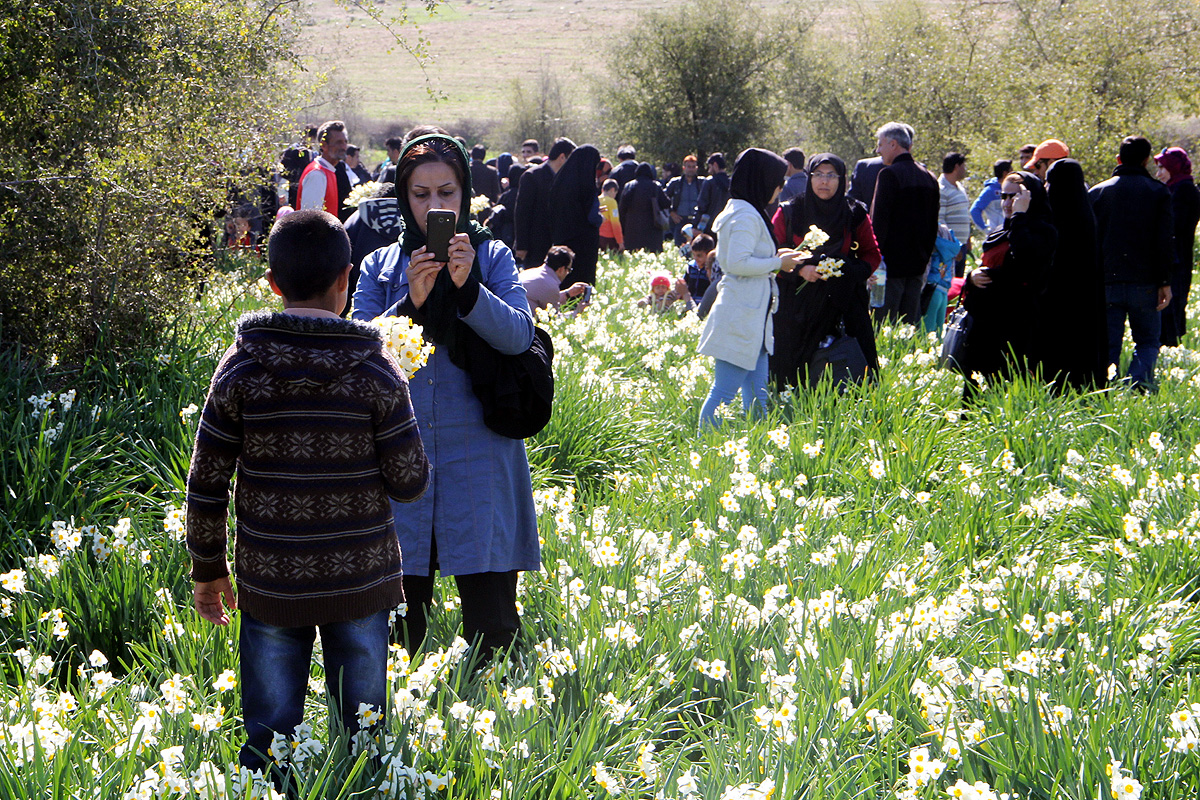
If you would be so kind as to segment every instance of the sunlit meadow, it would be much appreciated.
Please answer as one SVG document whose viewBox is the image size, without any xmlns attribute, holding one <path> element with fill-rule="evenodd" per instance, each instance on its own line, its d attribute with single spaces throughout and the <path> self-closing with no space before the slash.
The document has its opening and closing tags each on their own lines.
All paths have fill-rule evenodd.
<svg viewBox="0 0 1200 800">
<path fill-rule="evenodd" d="M 1200 698 L 1196 603 L 1200 590 L 1200 353 L 1164 350 L 1157 396 L 1114 390 L 1059 397 L 1030 382 L 989 387 L 980 404 L 963 414 L 960 378 L 936 367 L 937 344 L 905 327 L 881 331 L 882 377 L 844 395 L 825 390 L 780 397 L 765 420 L 730 412 L 719 430 L 696 435 L 696 417 L 712 375 L 711 361 L 694 352 L 701 324 L 694 316 L 636 308 L 654 270 L 682 268 L 670 255 L 601 262 L 601 293 L 584 313 L 543 318 L 556 343 L 556 417 L 530 444 L 545 568 L 521 577 L 524 646 L 487 675 L 466 671 L 453 581 L 442 581 L 425 652 L 391 654 L 392 701 L 374 735 L 329 740 L 323 678 L 315 660 L 307 726 L 277 740 L 271 754 L 310 798 L 747 798 L 1196 798 L 1200 792 Z M 241 310 L 269 305 L 272 297 L 250 268 L 220 275 L 171 334 L 171 347 L 127 364 L 53 365 L 33 373 L 5 362 L 2 547 L 0 555 L 0 793 L 4 798 L 224 798 L 273 796 L 269 785 L 235 767 L 241 739 L 236 629 L 207 625 L 191 609 L 181 507 L 189 450 L 208 378 Z"/>
</svg>

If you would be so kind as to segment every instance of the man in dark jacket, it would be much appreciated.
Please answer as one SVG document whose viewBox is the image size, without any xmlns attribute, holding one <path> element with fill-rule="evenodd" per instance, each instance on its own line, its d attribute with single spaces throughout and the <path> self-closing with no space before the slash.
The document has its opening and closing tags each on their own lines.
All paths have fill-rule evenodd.
<svg viewBox="0 0 1200 800">
<path fill-rule="evenodd" d="M 351 244 L 351 262 L 353 266 L 349 280 L 347 300 L 342 316 L 349 312 L 360 272 L 360 265 L 367 255 L 398 240 L 403 231 L 403 225 L 396 196 L 394 183 L 379 183 L 369 195 L 360 200 L 356 208 L 347 220 L 345 228 Z"/>
<path fill-rule="evenodd" d="M 555 176 L 576 146 L 571 140 L 564 137 L 557 140 L 551 148 L 546 161 L 528 170 L 521 178 L 515 206 L 515 238 L 514 243 L 516 260 L 527 268 L 541 266 L 553 241 L 551 204 L 550 195 Z"/>
<path fill-rule="evenodd" d="M 619 162 L 611 171 L 609 178 L 617 181 L 619 186 L 618 196 L 626 183 L 634 179 L 638 165 L 635 148 L 630 145 L 624 145 L 618 148 L 617 155 Z"/>
<path fill-rule="evenodd" d="M 882 158 L 877 156 L 858 160 L 852 170 L 850 185 L 847 195 L 852 198 L 861 202 L 869 208 L 872 202 L 878 175 L 884 166 Z"/>
<path fill-rule="evenodd" d="M 1114 176 L 1092 188 L 1088 193 L 1096 218 L 1098 242 L 1105 276 L 1105 290 L 1107 306 L 1109 363 L 1118 365 L 1127 317 L 1134 342 L 1134 353 L 1127 373 L 1130 384 L 1144 390 L 1153 390 L 1154 370 L 1160 346 L 1161 318 L 1159 314 L 1171 301 L 1170 270 L 1174 260 L 1173 221 L 1170 193 L 1164 185 L 1152 178 L 1146 168 L 1152 149 L 1148 139 L 1131 135 L 1122 141 Z"/>
<path fill-rule="evenodd" d="M 470 167 L 473 189 L 477 195 L 485 195 L 493 205 L 497 202 L 500 192 L 500 182 L 496 168 L 485 163 L 486 155 L 486 148 L 481 144 L 477 144 L 471 150 L 471 160 Z"/>
<path fill-rule="evenodd" d="M 886 267 L 887 275 L 884 312 L 888 319 L 900 318 L 905 323 L 916 325 L 920 318 L 920 300 L 927 270 L 937 233 L 940 194 L 937 179 L 911 156 L 913 129 L 904 123 L 888 122 L 877 131 L 877 151 L 884 164 L 878 175 L 871 211 L 872 223 Z"/>
<path fill-rule="evenodd" d="M 665 193 L 670 202 L 670 218 L 674 232 L 675 244 L 683 244 L 684 237 L 682 231 L 685 225 L 694 224 L 697 203 L 702 182 L 698 175 L 698 162 L 695 155 L 689 154 L 683 158 L 681 175 L 670 179 L 665 187 Z"/>
<path fill-rule="evenodd" d="M 696 210 L 697 230 L 705 232 L 711 231 L 712 222 L 723 210 L 730 197 L 730 178 L 726 171 L 726 162 L 723 154 L 718 152 L 710 155 L 707 162 L 709 176 L 701 187 Z"/>
</svg>

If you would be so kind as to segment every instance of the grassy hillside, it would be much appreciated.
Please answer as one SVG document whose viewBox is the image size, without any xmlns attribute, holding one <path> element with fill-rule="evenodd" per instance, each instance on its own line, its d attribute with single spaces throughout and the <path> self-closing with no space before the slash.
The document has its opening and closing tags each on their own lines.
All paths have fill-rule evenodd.
<svg viewBox="0 0 1200 800">
<path fill-rule="evenodd" d="M 389 123 L 483 121 L 504 119 L 510 112 L 513 80 L 521 80 L 531 89 L 544 69 L 560 76 L 572 105 L 587 106 L 606 77 L 604 55 L 607 41 L 629 25 L 638 13 L 660 6 L 652 0 L 610 0 L 600 5 L 579 0 L 479 0 L 448 3 L 431 16 L 422 11 L 413 13 L 436 61 L 425 75 L 417 63 L 383 28 L 360 11 L 351 13 L 332 0 L 309 0 L 314 23 L 305 30 L 305 39 L 316 69 L 333 69 L 334 81 L 346 88 L 351 100 L 346 109 L 329 109 L 362 120 L 371 133 L 385 128 Z M 386 13 L 395 13 L 399 6 L 393 1 L 382 5 Z"/>
</svg>

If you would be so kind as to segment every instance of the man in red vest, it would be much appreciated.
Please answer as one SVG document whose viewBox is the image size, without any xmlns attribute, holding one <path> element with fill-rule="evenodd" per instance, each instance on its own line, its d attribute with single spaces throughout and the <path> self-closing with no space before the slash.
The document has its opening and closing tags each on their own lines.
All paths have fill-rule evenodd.
<svg viewBox="0 0 1200 800">
<path fill-rule="evenodd" d="M 357 180 L 357 176 L 347 169 L 344 160 L 346 155 L 348 139 L 344 122 L 336 119 L 322 124 L 318 130 L 319 157 L 307 166 L 301 176 L 296 202 L 298 210 L 309 209 L 323 210 L 343 220 L 353 213 L 353 209 L 342 209 L 342 203 Z"/>
</svg>

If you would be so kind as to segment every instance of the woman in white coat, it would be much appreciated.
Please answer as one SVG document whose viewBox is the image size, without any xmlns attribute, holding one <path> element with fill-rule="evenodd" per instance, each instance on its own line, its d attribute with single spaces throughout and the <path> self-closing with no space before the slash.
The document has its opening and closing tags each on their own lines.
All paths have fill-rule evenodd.
<svg viewBox="0 0 1200 800">
<path fill-rule="evenodd" d="M 700 411 L 700 426 L 719 426 L 715 412 L 720 405 L 731 402 L 740 389 L 746 414 L 763 413 L 767 400 L 768 355 L 773 349 L 772 317 L 779 298 L 774 273 L 794 270 L 801 257 L 795 250 L 777 248 L 766 213 L 783 185 L 788 162 L 775 153 L 752 147 L 739 154 L 731 178 L 731 198 L 712 225 L 717 237 L 717 259 L 723 271 L 716 301 L 701 334 L 699 352 L 715 358 L 714 383 Z"/>
</svg>

